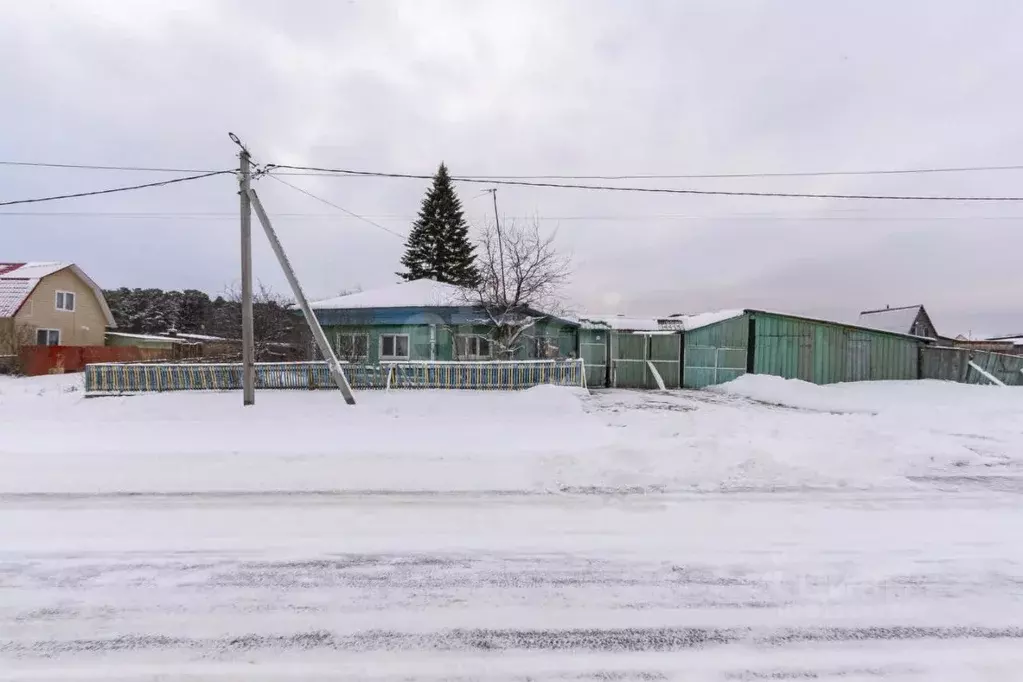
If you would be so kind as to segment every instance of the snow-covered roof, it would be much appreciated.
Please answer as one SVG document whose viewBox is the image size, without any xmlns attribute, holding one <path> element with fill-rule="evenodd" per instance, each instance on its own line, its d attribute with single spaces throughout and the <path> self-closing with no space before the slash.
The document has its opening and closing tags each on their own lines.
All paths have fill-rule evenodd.
<svg viewBox="0 0 1023 682">
<path fill-rule="evenodd" d="M 0 318 L 6 318 L 13 317 L 38 284 L 41 279 L 68 266 L 66 263 L 0 263 Z"/>
<path fill-rule="evenodd" d="M 1014 336 L 996 337 L 985 340 L 985 342 L 998 343 L 1010 343 L 1014 345 L 1023 345 L 1023 335 L 1018 336 Z"/>
<path fill-rule="evenodd" d="M 583 329 L 605 329 L 635 331 L 659 331 L 661 328 L 656 318 L 627 317 L 623 315 L 607 314 L 600 314 L 596 315 L 587 314 L 578 316 L 578 322 Z"/>
<path fill-rule="evenodd" d="M 13 317 L 39 281 L 37 280 L 24 280 L 4 279 L 0 278 L 0 318 L 8 318 Z"/>
<path fill-rule="evenodd" d="M 117 326 L 99 286 L 74 264 L 63 262 L 28 262 L 26 263 L 0 263 L 0 318 L 13 317 L 28 298 L 42 279 L 69 267 L 94 293 L 106 318 L 106 326 L 111 327 Z"/>
<path fill-rule="evenodd" d="M 163 342 L 184 344 L 191 343 L 187 340 L 155 335 L 116 332 L 106 332 L 105 336 L 111 336 L 119 338 L 125 338 L 141 340 L 159 341 Z"/>
<path fill-rule="evenodd" d="M 395 308 L 415 307 L 454 307 L 467 305 L 471 300 L 470 291 L 458 286 L 434 281 L 429 279 L 420 279 L 401 283 L 380 288 L 313 302 L 309 305 L 316 310 L 335 309 Z"/>
<path fill-rule="evenodd" d="M 178 332 L 173 336 L 163 337 L 172 339 L 177 338 L 192 341 L 230 341 L 232 340 L 225 337 L 191 333 L 184 333 Z"/>
<path fill-rule="evenodd" d="M 856 325 L 885 331 L 911 335 L 913 326 L 922 307 L 920 305 L 860 312 Z"/>
<path fill-rule="evenodd" d="M 657 318 L 633 317 L 622 315 L 580 315 L 578 321 L 583 328 L 594 329 L 610 329 L 620 331 L 658 332 L 667 331 L 689 331 L 714 324 L 743 315 L 745 311 L 741 310 L 725 310 L 689 315 L 675 315 Z"/>
<path fill-rule="evenodd" d="M 680 325 L 682 330 L 686 331 L 690 331 L 715 324 L 727 320 L 742 316 L 746 310 L 736 309 L 725 310 L 686 315 L 674 315 L 667 319 L 662 321 L 666 327 L 669 325 Z"/>
</svg>

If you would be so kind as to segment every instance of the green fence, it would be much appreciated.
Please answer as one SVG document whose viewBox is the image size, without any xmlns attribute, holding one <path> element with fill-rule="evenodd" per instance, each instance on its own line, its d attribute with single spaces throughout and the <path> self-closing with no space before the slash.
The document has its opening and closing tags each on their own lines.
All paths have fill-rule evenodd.
<svg viewBox="0 0 1023 682">
<path fill-rule="evenodd" d="M 584 365 L 580 359 L 502 362 L 409 362 L 369 365 L 343 364 L 344 371 L 353 389 L 403 388 L 494 390 L 515 390 L 543 384 L 585 386 Z M 239 390 L 242 385 L 242 367 L 240 363 L 204 364 L 131 364 L 108 363 L 88 365 L 85 370 L 85 393 L 90 396 L 172 391 L 206 391 Z M 255 363 L 256 389 L 336 389 L 325 362 Z"/>
<path fill-rule="evenodd" d="M 1007 385 L 1014 386 L 1023 385 L 1023 356 L 1009 355 L 968 349 L 939 347 L 926 347 L 920 349 L 920 366 L 921 378 L 952 381 L 975 384 L 987 384 L 991 383 L 982 373 L 970 366 L 971 362 Z"/>
</svg>

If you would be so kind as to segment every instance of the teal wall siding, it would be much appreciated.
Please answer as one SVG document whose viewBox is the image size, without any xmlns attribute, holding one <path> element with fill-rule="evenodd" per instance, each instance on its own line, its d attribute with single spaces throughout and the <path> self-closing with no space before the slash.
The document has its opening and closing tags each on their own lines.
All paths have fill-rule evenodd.
<svg viewBox="0 0 1023 682">
<path fill-rule="evenodd" d="M 325 327 L 324 331 L 333 348 L 338 351 L 338 334 L 363 334 L 369 337 L 367 362 L 377 364 L 380 360 L 380 339 L 382 335 L 391 334 L 404 334 L 409 336 L 409 360 L 430 360 L 430 325 L 376 325 L 374 326 L 335 326 Z M 438 328 L 438 345 L 442 343 L 440 331 Z M 450 349 L 450 338 L 447 343 Z M 349 358 L 340 357 L 344 360 Z"/>
<path fill-rule="evenodd" d="M 749 330 L 749 318 L 747 314 L 685 333 L 684 339 L 682 386 L 686 388 L 700 388 L 730 381 L 746 373 Z"/>
<path fill-rule="evenodd" d="M 756 348 L 754 358 L 754 372 L 798 379 L 819 384 L 826 384 L 847 381 L 917 379 L 920 342 L 911 338 L 849 327 L 843 325 L 757 312 L 752 314 L 755 324 Z"/>
</svg>

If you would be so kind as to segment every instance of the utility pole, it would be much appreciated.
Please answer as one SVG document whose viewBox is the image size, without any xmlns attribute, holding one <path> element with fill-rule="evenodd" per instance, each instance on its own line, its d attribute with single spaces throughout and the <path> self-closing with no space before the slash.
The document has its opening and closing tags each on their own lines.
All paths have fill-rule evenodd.
<svg viewBox="0 0 1023 682">
<path fill-rule="evenodd" d="M 236 135 L 229 133 L 230 137 L 239 147 L 240 172 L 239 176 L 240 192 L 241 262 L 242 366 L 243 406 L 254 405 L 255 390 L 253 308 L 251 214 L 250 184 L 251 178 L 251 158 L 249 152 Z"/>
<path fill-rule="evenodd" d="M 503 298 L 502 304 L 507 304 L 507 291 L 505 267 L 503 251 L 503 239 L 500 225 L 497 200 L 496 196 L 497 188 L 492 188 L 484 191 L 492 194 L 495 213 L 495 224 L 498 242 L 499 256 L 499 260 L 501 272 L 501 286 L 502 290 L 501 294 Z"/>
<path fill-rule="evenodd" d="M 296 300 L 310 328 L 313 337 L 327 365 L 328 371 L 342 393 L 347 404 L 355 405 L 355 399 L 340 364 L 303 292 L 297 277 L 255 190 L 249 189 L 248 194 L 259 221 L 262 225 L 272 248 L 291 287 Z"/>
</svg>

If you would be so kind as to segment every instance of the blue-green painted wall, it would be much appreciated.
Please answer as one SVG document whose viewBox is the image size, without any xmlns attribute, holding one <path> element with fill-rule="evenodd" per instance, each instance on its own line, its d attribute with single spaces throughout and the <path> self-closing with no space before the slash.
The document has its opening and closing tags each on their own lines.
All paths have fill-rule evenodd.
<svg viewBox="0 0 1023 682">
<path fill-rule="evenodd" d="M 334 324 L 323 326 L 329 342 L 338 349 L 338 334 L 363 334 L 369 337 L 368 345 L 369 355 L 367 361 L 371 363 L 380 362 L 380 339 L 382 335 L 395 334 L 409 335 L 409 360 L 431 360 L 431 332 L 436 345 L 435 360 L 454 361 L 454 335 L 476 335 L 486 337 L 490 335 L 492 328 L 483 325 L 405 324 Z M 561 357 L 575 357 L 577 353 L 577 329 L 555 321 L 541 321 L 522 334 L 517 344 L 519 348 L 514 359 L 535 359 L 537 355 L 537 338 L 546 338 L 556 346 Z"/>
</svg>

